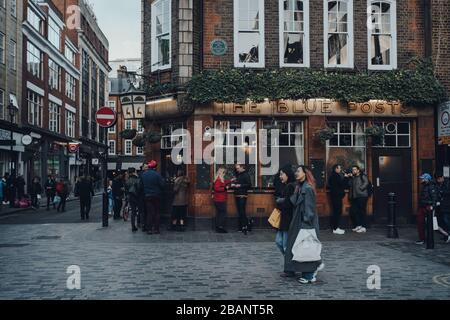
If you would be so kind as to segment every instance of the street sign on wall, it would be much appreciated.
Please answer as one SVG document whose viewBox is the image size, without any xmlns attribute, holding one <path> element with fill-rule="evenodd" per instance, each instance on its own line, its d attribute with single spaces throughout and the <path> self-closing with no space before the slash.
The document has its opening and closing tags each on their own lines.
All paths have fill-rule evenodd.
<svg viewBox="0 0 450 320">
<path fill-rule="evenodd" d="M 117 120 L 117 115 L 115 111 L 111 108 L 107 107 L 102 107 L 97 111 L 96 116 L 96 121 L 99 126 L 105 128 L 109 128 L 115 125 Z"/>
<path fill-rule="evenodd" d="M 450 145 L 450 101 L 449 101 L 442 103 L 438 108 L 438 141 L 439 145 Z"/>
</svg>

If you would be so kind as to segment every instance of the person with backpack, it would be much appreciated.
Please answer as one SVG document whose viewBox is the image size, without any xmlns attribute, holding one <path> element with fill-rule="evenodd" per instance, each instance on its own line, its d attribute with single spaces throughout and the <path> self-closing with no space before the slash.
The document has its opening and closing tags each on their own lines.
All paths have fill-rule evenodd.
<svg viewBox="0 0 450 320">
<path fill-rule="evenodd" d="M 81 220 L 89 220 L 89 215 L 91 207 L 91 200 L 94 195 L 94 191 L 90 176 L 85 175 L 76 183 L 75 188 L 75 195 L 79 197 L 80 201 L 80 208 Z"/>
<path fill-rule="evenodd" d="M 351 219 L 353 224 L 355 228 L 351 231 L 358 233 L 367 233 L 367 224 L 366 220 L 367 204 L 369 196 L 370 183 L 368 177 L 361 171 L 360 167 L 356 165 L 352 167 L 352 173 L 348 175 L 349 179 L 349 189 L 350 187 L 349 198 L 351 203 L 350 214 Z"/>
<path fill-rule="evenodd" d="M 132 232 L 138 231 L 138 228 L 136 224 L 136 219 L 138 215 L 139 197 L 142 188 L 141 181 L 137 174 L 135 168 L 128 168 L 128 178 L 125 183 L 125 189 L 128 205 L 130 209 L 131 213 L 131 218 Z"/>
</svg>

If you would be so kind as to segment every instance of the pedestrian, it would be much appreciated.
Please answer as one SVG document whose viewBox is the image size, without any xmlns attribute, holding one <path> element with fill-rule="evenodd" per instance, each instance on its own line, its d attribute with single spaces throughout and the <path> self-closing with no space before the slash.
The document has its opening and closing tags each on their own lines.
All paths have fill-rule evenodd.
<svg viewBox="0 0 450 320">
<path fill-rule="evenodd" d="M 146 224 L 146 229 L 148 234 L 160 234 L 160 214 L 161 198 L 164 192 L 165 183 L 161 175 L 156 171 L 157 167 L 157 162 L 153 160 L 148 164 L 149 168 L 142 176 L 142 181 L 144 189 L 146 210 L 147 217 Z"/>
<path fill-rule="evenodd" d="M 129 178 L 129 174 L 128 170 L 124 173 L 123 177 L 124 191 L 124 200 L 125 202 L 123 206 L 122 215 L 123 220 L 126 222 L 129 217 L 130 210 L 128 198 L 126 191 L 126 185 Z"/>
<path fill-rule="evenodd" d="M 419 177 L 421 188 L 419 196 L 419 207 L 417 217 L 417 226 L 419 238 L 419 240 L 415 243 L 422 246 L 425 242 L 425 222 L 426 218 L 431 218 L 438 199 L 438 192 L 435 184 L 433 183 L 431 174 L 425 173 Z"/>
<path fill-rule="evenodd" d="M 316 183 L 311 171 L 304 166 L 300 166 L 296 171 L 295 176 L 297 184 L 294 194 L 290 199 L 295 211 L 288 232 L 287 248 L 285 252 L 285 264 L 284 269 L 285 273 L 280 276 L 285 277 L 295 277 L 297 272 L 302 274 L 298 281 L 302 284 L 311 284 L 317 281 L 316 277 L 318 272 L 324 268 L 322 261 L 308 262 L 298 262 L 293 260 L 294 256 L 292 250 L 299 234 L 302 229 L 315 229 L 317 237 L 319 237 L 319 221 L 316 208 L 316 196 L 315 189 Z"/>
<path fill-rule="evenodd" d="M 22 175 L 21 175 L 17 177 L 16 184 L 18 199 L 19 201 L 23 199 L 25 196 L 25 186 L 26 184 L 24 179 Z"/>
<path fill-rule="evenodd" d="M 91 178 L 86 175 L 76 183 L 75 188 L 75 194 L 79 197 L 80 201 L 80 210 L 81 220 L 89 220 L 89 216 L 91 207 L 92 197 L 95 195 Z"/>
<path fill-rule="evenodd" d="M 6 190 L 7 188 L 9 198 L 8 199 L 10 207 L 10 208 L 14 208 L 16 205 L 15 201 L 16 201 L 17 188 L 15 172 L 14 171 L 10 174 L 12 175 L 7 176 L 6 185 Z"/>
<path fill-rule="evenodd" d="M 228 193 L 228 189 L 231 183 L 231 180 L 226 180 L 225 177 L 227 172 L 225 167 L 220 167 L 217 172 L 216 178 L 214 182 L 213 189 L 213 199 L 216 210 L 216 232 L 223 234 L 228 233 L 225 227 L 226 225 L 227 207 Z"/>
<path fill-rule="evenodd" d="M 328 179 L 328 183 L 327 185 L 330 192 L 331 206 L 332 210 L 331 223 L 331 227 L 333 234 L 340 235 L 344 235 L 345 231 L 340 228 L 340 219 L 342 214 L 343 206 L 343 200 L 345 196 L 345 190 L 348 184 L 347 178 L 342 171 L 342 166 L 338 164 L 334 165 L 331 173 Z"/>
<path fill-rule="evenodd" d="M 188 195 L 188 190 L 190 183 L 189 179 L 181 169 L 177 171 L 177 176 L 174 182 L 173 190 L 174 194 L 174 198 L 172 204 L 172 221 L 168 228 L 169 231 L 177 231 L 184 232 L 186 226 L 185 224 L 187 215 Z"/>
<path fill-rule="evenodd" d="M 3 176 L 0 180 L 0 211 L 1 211 L 5 198 L 6 184 L 6 180 L 5 182 L 4 178 Z"/>
<path fill-rule="evenodd" d="M 68 188 L 67 183 L 66 183 L 64 178 L 62 176 L 56 186 L 56 193 L 60 200 L 57 207 L 57 212 L 65 212 L 65 207 L 68 194 Z"/>
<path fill-rule="evenodd" d="M 114 210 L 114 220 L 118 220 L 121 219 L 120 212 L 121 214 L 122 206 L 123 206 L 124 188 L 123 177 L 121 173 L 120 172 L 114 180 L 113 179 L 112 188 L 112 193 L 114 201 L 114 206 L 113 204 Z"/>
<path fill-rule="evenodd" d="M 147 232 L 146 227 L 147 216 L 146 213 L 145 196 L 143 187 L 141 187 L 140 192 L 138 199 L 138 209 L 139 213 L 138 218 L 138 223 L 141 227 L 142 232 Z M 142 174 L 148 170 L 148 165 L 149 164 L 145 163 L 141 166 L 141 170 L 138 176 L 140 180 L 141 186 L 142 186 Z"/>
<path fill-rule="evenodd" d="M 32 181 L 31 187 L 30 190 L 31 200 L 31 204 L 32 208 L 36 210 L 37 209 L 39 208 L 39 203 L 38 198 L 41 196 L 42 192 L 42 188 L 39 177 L 35 177 Z"/>
<path fill-rule="evenodd" d="M 114 200 L 112 192 L 112 180 L 108 180 L 107 194 L 108 196 L 108 213 L 111 218 L 113 216 Z"/>
<path fill-rule="evenodd" d="M 235 167 L 236 173 L 236 177 L 232 181 L 231 188 L 234 189 L 235 198 L 239 219 L 239 232 L 243 232 L 244 235 L 247 235 L 248 230 L 249 226 L 249 222 L 246 213 L 246 207 L 248 196 L 248 191 L 252 186 L 250 175 L 248 173 L 245 166 L 241 164 L 236 164 Z"/>
<path fill-rule="evenodd" d="M 352 167 L 352 173 L 346 176 L 349 178 L 349 197 L 351 205 L 350 210 L 350 216 L 352 220 L 354 228 L 352 231 L 358 233 L 367 233 L 367 224 L 366 220 L 367 204 L 369 195 L 368 191 L 369 185 L 369 180 L 367 176 L 362 172 L 360 167 L 356 165 Z"/>
<path fill-rule="evenodd" d="M 135 168 L 128 168 L 128 178 L 125 184 L 126 195 L 129 207 L 131 214 L 131 218 L 132 232 L 138 231 L 138 227 L 136 224 L 136 220 L 138 216 L 138 210 L 139 196 L 141 192 L 142 186 L 141 181 L 137 174 Z"/>
<path fill-rule="evenodd" d="M 288 233 L 290 225 L 292 220 L 294 207 L 291 202 L 291 198 L 295 191 L 295 176 L 291 166 L 288 165 L 279 170 L 279 179 L 281 183 L 276 183 L 275 198 L 276 206 L 280 211 L 281 215 L 280 220 L 280 226 L 277 232 L 275 241 L 277 246 L 280 250 L 283 255 L 285 254 L 287 249 Z"/>
<path fill-rule="evenodd" d="M 47 199 L 47 211 L 51 210 L 50 209 L 50 204 L 54 205 L 53 206 L 53 209 L 55 209 L 54 198 L 56 194 L 56 181 L 54 180 L 52 175 L 48 175 L 47 179 L 44 186 Z"/>
<path fill-rule="evenodd" d="M 5 173 L 2 179 L 4 185 L 3 186 L 3 204 L 7 205 L 8 203 L 9 205 L 9 194 L 7 186 L 7 182 L 9 178 L 9 173 Z"/>
<path fill-rule="evenodd" d="M 436 177 L 436 183 L 437 193 L 438 197 L 436 205 L 436 215 L 438 223 L 438 231 L 444 236 L 444 240 L 446 243 L 450 243 L 450 238 L 447 218 L 450 211 L 450 187 L 449 180 L 444 178 L 443 174 L 437 173 L 435 179 Z"/>
</svg>

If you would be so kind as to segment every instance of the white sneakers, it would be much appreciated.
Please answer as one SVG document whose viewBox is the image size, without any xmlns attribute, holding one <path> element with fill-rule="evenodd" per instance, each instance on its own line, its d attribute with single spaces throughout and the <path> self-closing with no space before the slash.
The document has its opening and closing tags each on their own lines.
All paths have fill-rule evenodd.
<svg viewBox="0 0 450 320">
<path fill-rule="evenodd" d="M 367 229 L 365 227 L 359 226 L 354 229 L 352 229 L 353 232 L 360 233 L 366 233 L 367 231 Z"/>
<path fill-rule="evenodd" d="M 345 231 L 339 228 L 338 228 L 334 230 L 333 229 L 333 234 L 338 235 L 344 235 L 345 233 Z"/>
</svg>

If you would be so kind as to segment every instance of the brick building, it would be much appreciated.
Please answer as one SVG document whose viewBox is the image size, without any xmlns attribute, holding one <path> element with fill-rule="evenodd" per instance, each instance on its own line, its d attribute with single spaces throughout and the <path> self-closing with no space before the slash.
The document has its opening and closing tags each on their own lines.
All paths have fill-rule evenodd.
<svg viewBox="0 0 450 320">
<path fill-rule="evenodd" d="M 270 127 L 274 122 L 281 128 L 284 139 L 280 144 L 280 159 L 293 165 L 306 164 L 311 167 L 318 182 L 317 196 L 319 216 L 326 221 L 330 214 L 326 180 L 332 165 L 339 161 L 347 169 L 356 163 L 363 168 L 375 185 L 374 197 L 369 202 L 369 214 L 373 223 L 385 223 L 387 219 L 387 194 L 395 190 L 399 199 L 399 221 L 403 223 L 411 221 L 417 208 L 418 186 L 417 177 L 422 172 L 433 172 L 435 167 L 435 117 L 433 104 L 419 108 L 385 101 L 369 101 L 365 103 L 345 105 L 318 97 L 309 101 L 286 101 L 281 104 L 266 103 L 189 105 L 184 98 L 183 86 L 195 74 L 203 70 L 215 70 L 219 68 L 243 68 L 259 70 L 277 70 L 285 68 L 305 68 L 352 73 L 361 72 L 376 74 L 407 67 L 414 57 L 425 58 L 432 55 L 438 67 L 437 74 L 445 84 L 448 80 L 447 61 L 442 58 L 448 47 L 448 9 L 445 1 L 363 0 L 305 0 L 301 1 L 281 0 L 179 0 L 142 0 L 143 69 L 148 81 L 147 119 L 157 122 L 163 134 L 161 144 L 147 146 L 147 157 L 153 157 L 160 161 L 163 174 L 168 178 L 172 178 L 177 168 L 170 157 L 172 145 L 166 141 L 175 129 L 185 128 L 194 133 L 195 121 L 202 121 L 202 133 L 213 127 L 223 129 L 227 136 L 233 136 L 233 129 L 242 129 L 252 136 L 259 129 Z M 215 212 L 210 195 L 210 186 L 218 166 L 202 164 L 183 165 L 193 182 L 189 212 L 196 224 L 209 223 Z M 248 201 L 248 212 L 263 227 L 274 206 L 272 178 L 261 176 L 261 164 L 249 166 L 254 186 Z M 365 140 L 365 128 L 374 125 L 382 126 L 386 132 L 385 140 L 376 142 Z M 333 137 L 324 145 L 317 140 L 316 131 L 327 126 L 336 130 Z M 158 94 L 152 91 L 154 84 L 172 85 L 175 90 Z M 237 216 L 234 201 L 228 201 L 228 212 L 231 217 Z M 212 45 L 225 49 L 220 55 L 212 53 Z M 432 49 L 425 44 L 433 33 Z M 434 32 L 439 25 L 440 37 Z M 243 147 L 232 143 L 229 148 Z"/>
</svg>

